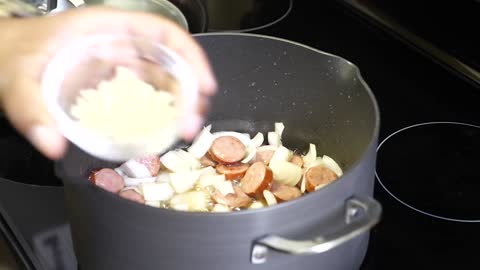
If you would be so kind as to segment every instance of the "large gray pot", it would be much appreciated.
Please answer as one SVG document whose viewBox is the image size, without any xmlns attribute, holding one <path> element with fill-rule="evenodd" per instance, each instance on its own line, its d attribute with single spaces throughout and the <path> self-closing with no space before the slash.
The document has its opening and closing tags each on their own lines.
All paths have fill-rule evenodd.
<svg viewBox="0 0 480 270">
<path fill-rule="evenodd" d="M 379 113 L 374 97 L 355 66 L 344 59 L 298 44 L 268 37 L 240 34 L 205 34 L 196 37 L 207 51 L 219 80 L 219 93 L 213 100 L 209 122 L 213 122 L 216 129 L 231 129 L 253 133 L 270 131 L 275 121 L 285 122 L 284 144 L 291 148 L 305 149 L 309 142 L 315 143 L 320 154 L 330 155 L 339 162 L 346 172 L 339 180 L 323 189 L 293 201 L 258 210 L 219 214 L 179 212 L 149 207 L 119 198 L 88 183 L 86 176 L 92 168 L 110 165 L 92 158 L 72 146 L 64 160 L 57 164 L 57 172 L 65 183 L 66 197 L 76 253 L 81 268 L 90 270 L 175 269 L 189 270 L 194 269 L 224 270 L 267 269 L 271 270 L 290 269 L 358 269 L 364 257 L 368 242 L 368 231 L 378 220 L 381 212 L 379 204 L 372 198 L 377 139 L 379 128 Z"/>
</svg>

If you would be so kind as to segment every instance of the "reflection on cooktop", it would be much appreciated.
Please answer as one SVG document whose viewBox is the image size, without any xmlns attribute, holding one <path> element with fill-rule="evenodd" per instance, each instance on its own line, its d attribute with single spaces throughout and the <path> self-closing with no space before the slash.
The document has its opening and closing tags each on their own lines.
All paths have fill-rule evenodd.
<svg viewBox="0 0 480 270">
<path fill-rule="evenodd" d="M 454 221 L 473 222 L 480 222 L 480 205 L 477 200 L 480 192 L 480 172 L 478 168 L 478 154 L 480 150 L 480 127 L 468 124 L 449 122 L 432 122 L 414 125 L 400 130 L 387 137 L 379 146 L 378 150 L 377 173 L 378 180 L 388 193 L 402 203 L 414 210 L 433 217 Z"/>
<path fill-rule="evenodd" d="M 209 32 L 222 31 L 231 31 L 242 32 L 258 30 L 272 25 L 280 21 L 288 15 L 292 7 L 292 0 L 214 0 L 205 0 L 209 19 Z"/>
</svg>

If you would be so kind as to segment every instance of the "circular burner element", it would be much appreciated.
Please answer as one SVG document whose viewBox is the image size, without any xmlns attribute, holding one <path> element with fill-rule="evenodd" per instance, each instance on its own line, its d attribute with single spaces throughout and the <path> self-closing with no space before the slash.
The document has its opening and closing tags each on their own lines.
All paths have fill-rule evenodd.
<svg viewBox="0 0 480 270">
<path fill-rule="evenodd" d="M 212 32 L 224 31 L 237 32 L 246 32 L 259 30 L 271 26 L 284 19 L 290 12 L 292 8 L 292 0 L 204 0 L 207 9 L 209 24 L 209 31 Z"/>
<path fill-rule="evenodd" d="M 386 191 L 397 200 L 408 207 L 426 215 L 441 219 L 460 222 L 480 222 L 480 126 L 462 123 L 450 122 L 429 122 L 406 127 L 390 135 L 377 148 L 378 155 L 376 175 L 379 182 Z"/>
</svg>

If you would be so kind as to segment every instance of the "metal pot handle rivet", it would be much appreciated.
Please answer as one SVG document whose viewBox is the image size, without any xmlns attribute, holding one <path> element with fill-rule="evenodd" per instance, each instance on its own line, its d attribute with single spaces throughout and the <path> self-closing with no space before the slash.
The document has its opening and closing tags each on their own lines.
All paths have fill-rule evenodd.
<svg viewBox="0 0 480 270">
<path fill-rule="evenodd" d="M 345 218 L 342 223 L 335 226 L 336 230 L 330 233 L 319 236 L 312 240 L 305 240 L 301 241 L 289 239 L 273 235 L 268 235 L 262 238 L 256 240 L 253 246 L 251 256 L 251 263 L 256 264 L 261 264 L 267 262 L 268 250 L 271 249 L 285 253 L 298 255 L 315 254 L 321 253 L 330 250 L 370 230 L 373 226 L 377 224 L 380 219 L 382 210 L 381 206 L 375 199 L 368 197 L 352 197 L 346 201 L 344 210 Z"/>
</svg>

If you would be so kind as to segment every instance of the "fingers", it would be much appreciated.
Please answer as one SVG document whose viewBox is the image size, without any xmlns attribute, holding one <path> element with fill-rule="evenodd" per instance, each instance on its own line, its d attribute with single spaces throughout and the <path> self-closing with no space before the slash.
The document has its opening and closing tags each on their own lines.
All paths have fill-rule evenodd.
<svg viewBox="0 0 480 270">
<path fill-rule="evenodd" d="M 183 112 L 185 114 L 181 124 L 183 139 L 189 141 L 193 139 L 200 129 L 204 121 L 204 118 L 208 110 L 209 98 L 217 92 L 217 83 L 206 55 L 203 50 L 191 36 L 173 23 L 163 18 L 145 14 L 137 14 L 137 16 L 130 16 L 129 31 L 132 35 L 148 37 L 157 40 L 184 58 L 191 67 L 198 80 L 199 92 L 199 97 L 194 108 L 189 108 Z"/>
<path fill-rule="evenodd" d="M 67 143 L 64 137 L 60 134 L 46 109 L 42 99 L 40 89 L 38 89 L 38 82 L 26 79 L 22 79 L 14 83 L 12 89 L 3 89 L 1 98 L 5 112 L 12 124 L 36 149 L 48 158 L 53 159 L 59 159 L 66 152 Z"/>
</svg>

